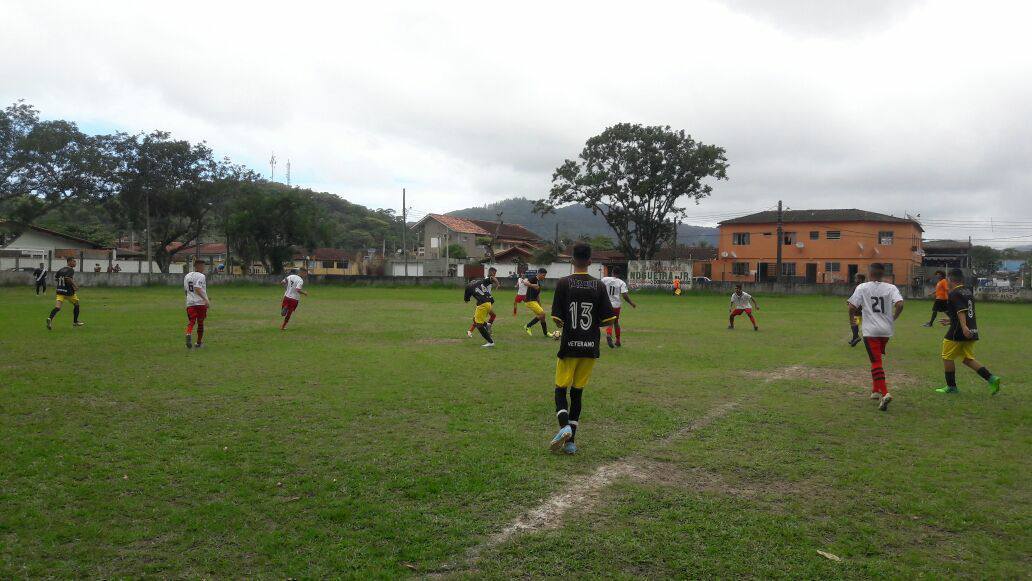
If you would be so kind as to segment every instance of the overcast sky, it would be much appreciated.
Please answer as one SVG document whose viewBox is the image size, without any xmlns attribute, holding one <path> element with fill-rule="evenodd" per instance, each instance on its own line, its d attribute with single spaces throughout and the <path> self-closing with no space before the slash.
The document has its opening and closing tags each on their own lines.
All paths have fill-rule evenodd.
<svg viewBox="0 0 1032 581">
<path fill-rule="evenodd" d="M 669 125 L 727 149 L 730 180 L 717 184 L 713 197 L 692 208 L 695 224 L 772 206 L 780 198 L 793 209 L 853 207 L 901 215 L 906 211 L 929 219 L 929 238 L 973 236 L 999 245 L 1016 236 L 1032 239 L 1032 4 L 1018 1 L 728 0 L 669 2 L 278 2 L 175 2 L 158 9 L 150 2 L 65 2 L 0 0 L 0 104 L 23 98 L 37 106 L 45 117 L 75 120 L 88 132 L 163 129 L 190 140 L 206 140 L 216 151 L 268 174 L 270 153 L 278 157 L 277 180 L 291 159 L 293 183 L 331 192 L 367 206 L 401 208 L 400 189 L 406 187 L 415 214 L 474 206 L 515 195 L 545 197 L 554 167 L 578 154 L 586 139 L 618 121 Z M 977 229 L 930 220 L 973 220 Z"/>
</svg>

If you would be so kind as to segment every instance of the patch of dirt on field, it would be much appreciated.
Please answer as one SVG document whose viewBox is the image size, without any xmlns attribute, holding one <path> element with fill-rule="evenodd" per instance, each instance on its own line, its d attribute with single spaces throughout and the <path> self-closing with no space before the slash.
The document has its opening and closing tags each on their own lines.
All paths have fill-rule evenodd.
<svg viewBox="0 0 1032 581">
<path fill-rule="evenodd" d="M 416 341 L 417 344 L 426 345 L 454 344 L 462 343 L 462 339 L 452 338 L 424 338 Z"/>
<path fill-rule="evenodd" d="M 771 370 L 759 371 L 745 371 L 740 373 L 746 377 L 768 383 L 779 381 L 793 381 L 802 382 L 812 387 L 825 386 L 829 384 L 851 386 L 861 386 L 867 389 L 858 391 L 857 395 L 867 397 L 870 386 L 870 372 L 868 368 L 822 368 L 799 365 L 794 365 Z M 889 366 L 886 370 L 890 388 L 906 387 L 916 385 L 916 380 L 907 373 L 894 371 Z"/>
</svg>

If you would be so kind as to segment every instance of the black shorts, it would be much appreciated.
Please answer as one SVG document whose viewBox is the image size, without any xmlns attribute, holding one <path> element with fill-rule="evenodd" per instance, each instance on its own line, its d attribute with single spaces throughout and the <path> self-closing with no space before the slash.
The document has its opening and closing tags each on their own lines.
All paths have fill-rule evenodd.
<svg viewBox="0 0 1032 581">
<path fill-rule="evenodd" d="M 933 305 L 933 312 L 946 312 L 948 305 L 948 300 L 936 299 Z"/>
</svg>

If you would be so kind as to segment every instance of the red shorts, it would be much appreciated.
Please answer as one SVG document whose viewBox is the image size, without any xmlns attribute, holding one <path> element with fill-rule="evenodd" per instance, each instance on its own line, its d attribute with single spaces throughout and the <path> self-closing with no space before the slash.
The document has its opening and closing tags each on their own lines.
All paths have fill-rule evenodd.
<svg viewBox="0 0 1032 581">
<path fill-rule="evenodd" d="M 750 315 L 753 309 L 749 308 L 745 308 L 747 309 L 736 309 L 732 311 L 731 315 L 734 316 L 738 316 L 744 313 L 748 315 Z"/>
<path fill-rule="evenodd" d="M 203 321 L 206 317 L 208 307 L 204 305 L 197 305 L 193 306 L 186 307 L 187 314 L 189 320 L 198 320 Z"/>
<path fill-rule="evenodd" d="M 525 295 L 516 295 L 515 299 L 515 303 L 521 303 L 525 301 L 526 297 Z"/>
<path fill-rule="evenodd" d="M 868 350 L 869 355 L 873 361 L 876 355 L 879 357 L 887 353 L 887 344 L 891 338 L 888 337 L 864 337 L 864 343 Z"/>
<path fill-rule="evenodd" d="M 286 309 L 290 312 L 295 311 L 299 304 L 299 300 L 294 299 L 284 296 L 281 305 L 282 308 Z"/>
</svg>

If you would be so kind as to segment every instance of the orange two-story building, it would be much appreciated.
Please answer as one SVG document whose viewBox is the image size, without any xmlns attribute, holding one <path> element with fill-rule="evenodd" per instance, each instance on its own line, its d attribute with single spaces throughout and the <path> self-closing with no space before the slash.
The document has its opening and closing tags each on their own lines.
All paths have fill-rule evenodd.
<svg viewBox="0 0 1032 581">
<path fill-rule="evenodd" d="M 714 280 L 749 282 L 774 281 L 776 277 L 777 244 L 782 246 L 782 280 L 806 283 L 846 283 L 854 280 L 857 273 L 866 274 L 871 263 L 880 262 L 886 265 L 887 280 L 898 285 L 908 284 L 921 264 L 923 227 L 915 220 L 854 209 L 832 210 L 792 210 L 783 212 L 783 235 L 779 241 L 777 234 L 777 211 L 762 212 L 725 221 L 719 224 L 718 254 L 712 269 Z"/>
</svg>

